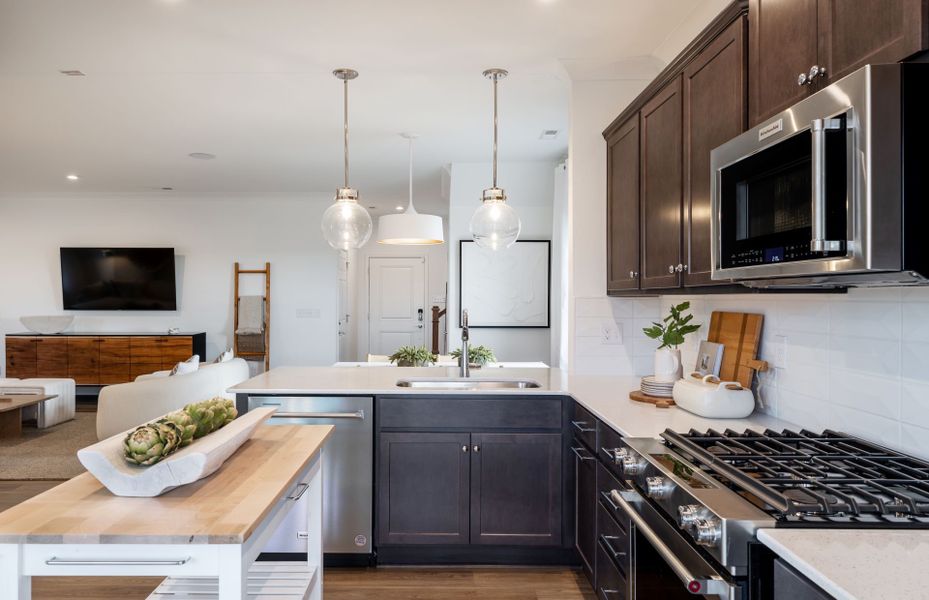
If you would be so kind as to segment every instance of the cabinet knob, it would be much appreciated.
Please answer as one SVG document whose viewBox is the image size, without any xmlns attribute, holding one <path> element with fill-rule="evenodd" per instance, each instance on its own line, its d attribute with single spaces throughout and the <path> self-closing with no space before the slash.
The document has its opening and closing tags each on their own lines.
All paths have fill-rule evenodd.
<svg viewBox="0 0 929 600">
<path fill-rule="evenodd" d="M 461 450 L 466 453 L 468 452 L 468 446 L 466 445 L 462 445 Z"/>
<path fill-rule="evenodd" d="M 672 274 L 675 272 L 675 266 L 673 265 L 669 265 L 668 267 L 668 271 L 671 275 Z"/>
<path fill-rule="evenodd" d="M 687 270 L 687 265 L 686 265 L 679 263 L 675 268 L 676 273 L 681 273 L 686 270 Z"/>
<path fill-rule="evenodd" d="M 808 82 L 811 86 L 814 79 L 818 77 L 825 77 L 826 73 L 826 68 L 818 65 L 813 65 L 810 69 L 808 76 Z"/>
<path fill-rule="evenodd" d="M 630 271 L 629 273 L 629 277 L 630 279 L 634 279 L 638 277 L 639 273 L 636 271 Z"/>
<path fill-rule="evenodd" d="M 480 447 L 479 445 L 475 445 L 472 447 L 472 451 L 476 453 L 480 452 Z"/>
<path fill-rule="evenodd" d="M 808 84 L 808 77 L 806 73 L 800 73 L 797 78 L 797 85 L 799 86 L 803 86 Z"/>
</svg>

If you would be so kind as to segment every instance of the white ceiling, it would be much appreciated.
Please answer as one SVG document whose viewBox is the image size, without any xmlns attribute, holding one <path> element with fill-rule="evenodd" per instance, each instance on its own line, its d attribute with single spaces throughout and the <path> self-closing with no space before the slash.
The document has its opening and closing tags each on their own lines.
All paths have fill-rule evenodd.
<svg viewBox="0 0 929 600">
<path fill-rule="evenodd" d="M 135 193 L 171 186 L 178 193 L 285 193 L 335 190 L 341 183 L 341 83 L 329 74 L 334 67 L 357 68 L 361 77 L 350 84 L 351 184 L 360 190 L 363 203 L 387 211 L 407 194 L 407 148 L 399 132 L 417 132 L 416 204 L 440 212 L 440 168 L 450 162 L 490 160 L 491 87 L 480 71 L 493 65 L 508 68 L 512 75 L 500 84 L 501 160 L 554 160 L 566 154 L 570 77 L 596 77 L 598 65 L 649 55 L 706 0 L 137 0 L 0 0 L 0 192 L 60 193 L 69 191 Z M 217 154 L 213 161 L 190 159 L 191 151 Z M 539 140 L 542 129 L 559 129 L 556 140 Z M 86 77 L 67 77 L 58 70 L 81 69 Z M 79 173 L 79 182 L 65 181 L 66 173 Z"/>
</svg>

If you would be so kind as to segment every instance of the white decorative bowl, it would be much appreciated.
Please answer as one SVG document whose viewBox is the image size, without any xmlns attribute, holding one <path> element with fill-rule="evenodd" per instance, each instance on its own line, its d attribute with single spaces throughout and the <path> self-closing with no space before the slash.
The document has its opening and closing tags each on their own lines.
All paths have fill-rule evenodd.
<svg viewBox="0 0 929 600">
<path fill-rule="evenodd" d="M 60 315 L 58 316 L 25 316 L 20 318 L 20 322 L 31 332 L 46 335 L 58 334 L 67 329 L 74 322 L 74 316 L 70 315 Z"/>
<path fill-rule="evenodd" d="M 78 458 L 84 467 L 115 495 L 135 497 L 155 497 L 179 486 L 192 483 L 213 473 L 243 444 L 249 439 L 256 428 L 272 415 L 278 407 L 263 407 L 248 411 L 220 429 L 198 439 L 159 462 L 147 467 L 132 465 L 125 460 L 123 443 L 128 430 L 77 451 Z"/>
</svg>

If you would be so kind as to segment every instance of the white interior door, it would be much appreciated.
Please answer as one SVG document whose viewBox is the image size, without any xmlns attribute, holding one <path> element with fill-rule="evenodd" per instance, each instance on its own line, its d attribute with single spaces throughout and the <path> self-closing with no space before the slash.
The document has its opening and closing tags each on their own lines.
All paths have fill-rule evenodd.
<svg viewBox="0 0 929 600">
<path fill-rule="evenodd" d="M 425 258 L 395 258 L 371 257 L 369 265 L 369 354 L 391 355 L 401 346 L 425 346 L 426 319 L 425 274 Z"/>
</svg>

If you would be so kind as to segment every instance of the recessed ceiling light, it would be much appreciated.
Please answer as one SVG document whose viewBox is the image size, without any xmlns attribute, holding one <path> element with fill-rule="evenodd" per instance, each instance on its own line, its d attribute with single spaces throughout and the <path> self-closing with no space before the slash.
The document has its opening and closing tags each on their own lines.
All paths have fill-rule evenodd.
<svg viewBox="0 0 929 600">
<path fill-rule="evenodd" d="M 79 77 L 86 76 L 84 75 L 86 74 L 79 70 L 59 70 L 59 73 L 68 76 L 75 76 Z"/>
<path fill-rule="evenodd" d="M 210 153 L 198 152 L 189 153 L 188 156 L 195 159 L 204 160 L 211 160 L 216 158 L 216 155 Z"/>
<path fill-rule="evenodd" d="M 396 205 L 398 206 L 395 206 L 395 210 L 398 211 L 402 211 L 404 210 L 404 206 L 400 205 Z"/>
<path fill-rule="evenodd" d="M 558 130 L 554 129 L 547 129 L 542 131 L 540 135 L 540 139 L 547 140 L 555 139 L 558 134 Z"/>
<path fill-rule="evenodd" d="M 163 191 L 171 191 L 175 188 L 167 186 L 166 186 L 159 188 Z"/>
<path fill-rule="evenodd" d="M 80 177 L 78 175 L 74 174 L 68 174 L 65 178 L 71 181 L 76 181 L 80 179 Z"/>
</svg>

